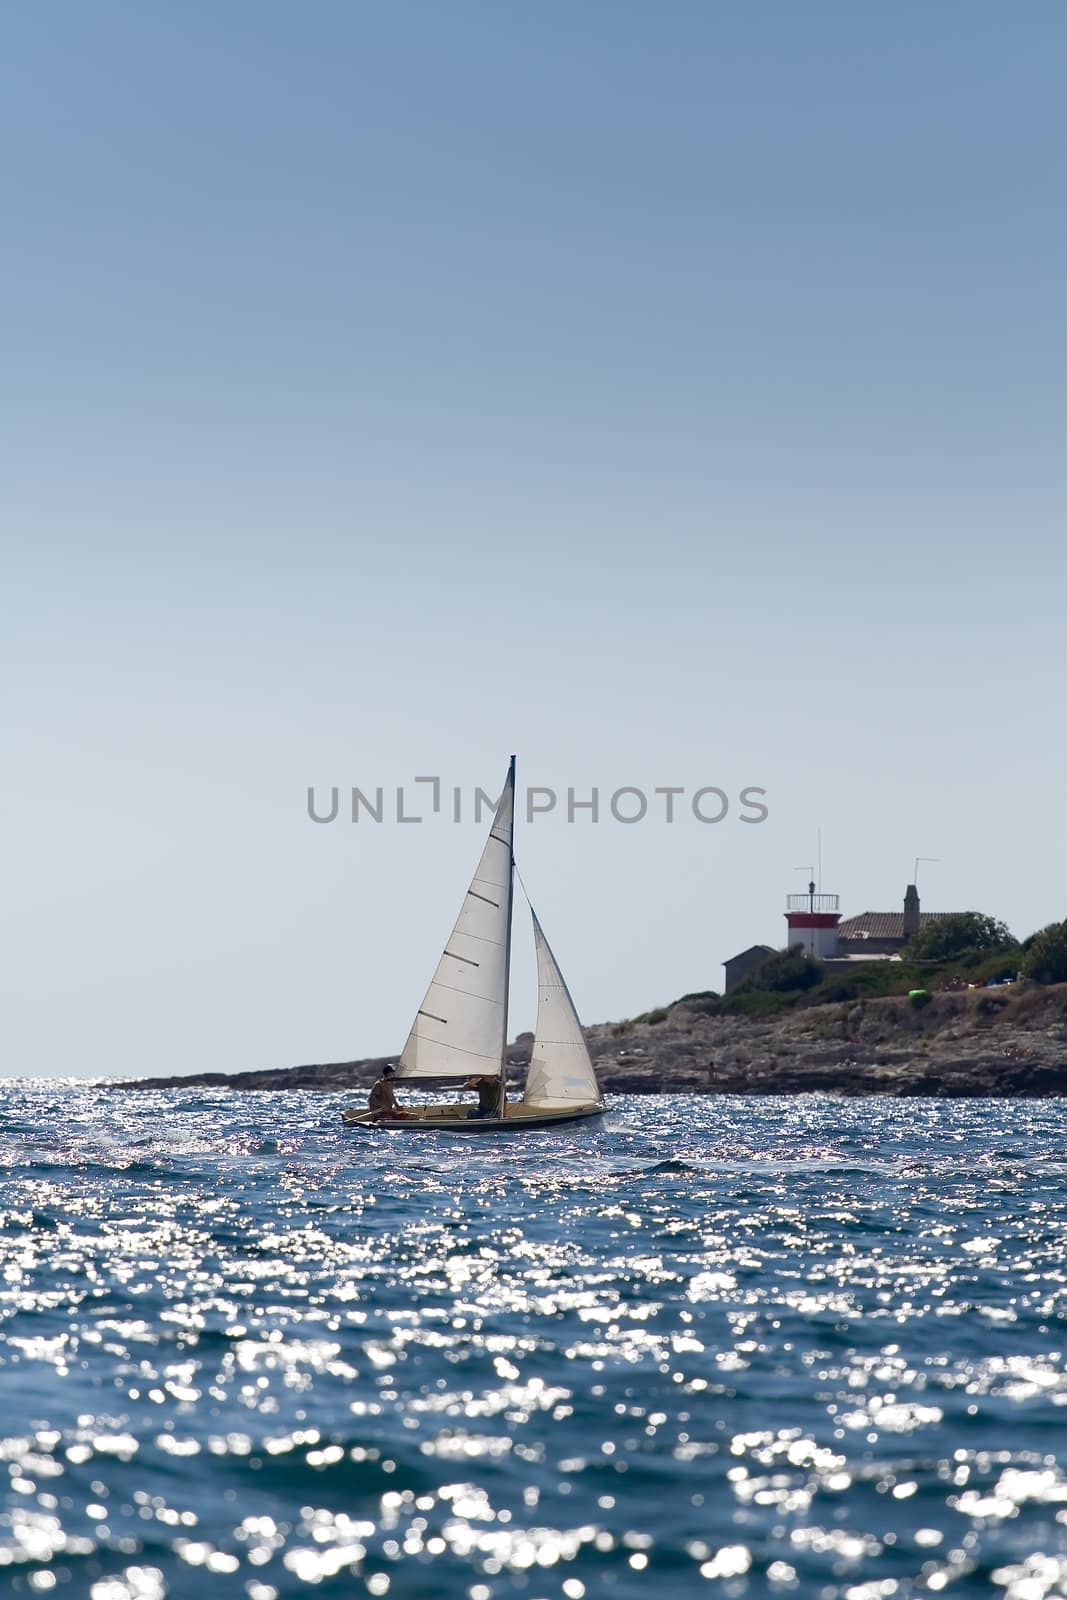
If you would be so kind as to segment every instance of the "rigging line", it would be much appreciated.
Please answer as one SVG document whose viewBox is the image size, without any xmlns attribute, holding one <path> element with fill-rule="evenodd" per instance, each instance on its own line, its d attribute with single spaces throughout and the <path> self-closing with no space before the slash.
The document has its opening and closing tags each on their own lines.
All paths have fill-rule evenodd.
<svg viewBox="0 0 1067 1600">
<path fill-rule="evenodd" d="M 532 904 L 532 902 L 517 863 L 513 855 L 512 860 L 512 866 L 530 910 L 532 914 L 536 916 Z"/>
</svg>

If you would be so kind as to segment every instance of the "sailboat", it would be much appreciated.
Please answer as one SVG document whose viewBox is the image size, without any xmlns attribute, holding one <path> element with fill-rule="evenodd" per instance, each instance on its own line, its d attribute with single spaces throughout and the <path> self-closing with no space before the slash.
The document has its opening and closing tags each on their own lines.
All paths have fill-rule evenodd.
<svg viewBox="0 0 1067 1600">
<path fill-rule="evenodd" d="M 522 1099 L 507 1099 L 506 1060 L 512 917 L 516 871 L 514 858 L 515 758 L 511 758 L 507 779 L 482 853 L 455 924 L 396 1065 L 395 1080 L 437 1080 L 500 1077 L 495 1114 L 473 1116 L 471 1105 L 456 1102 L 405 1107 L 405 1117 L 376 1119 L 373 1113 L 352 1107 L 343 1114 L 346 1125 L 400 1130 L 481 1133 L 551 1128 L 601 1116 L 606 1108 L 574 1005 L 559 967 L 531 904 L 538 982 L 536 1031 Z"/>
</svg>

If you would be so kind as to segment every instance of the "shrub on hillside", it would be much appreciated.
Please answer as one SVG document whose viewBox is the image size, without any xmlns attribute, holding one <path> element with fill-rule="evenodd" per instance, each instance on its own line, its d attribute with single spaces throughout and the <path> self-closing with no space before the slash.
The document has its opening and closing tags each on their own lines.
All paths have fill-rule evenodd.
<svg viewBox="0 0 1067 1600">
<path fill-rule="evenodd" d="M 733 994 L 771 993 L 784 994 L 801 992 L 811 989 L 820 982 L 824 971 L 821 965 L 809 957 L 797 946 L 787 951 L 777 952 L 769 956 L 738 984 Z"/>
<path fill-rule="evenodd" d="M 980 985 L 990 980 L 998 981 L 1015 978 L 1021 969 L 1023 962 L 1022 947 L 1013 947 L 986 957 L 967 970 L 966 980 Z"/>
<path fill-rule="evenodd" d="M 1034 936 L 1023 956 L 1021 968 L 1025 976 L 1041 984 L 1067 982 L 1067 921 L 1049 925 Z"/>
<path fill-rule="evenodd" d="M 875 998 L 907 993 L 910 989 L 923 986 L 926 981 L 925 977 L 919 976 L 920 970 L 902 962 L 882 960 L 853 964 L 842 980 L 854 987 L 856 997 Z"/>
<path fill-rule="evenodd" d="M 926 924 L 909 941 L 902 953 L 906 961 L 944 961 L 1016 948 L 1016 942 L 1005 924 L 987 915 L 975 912 L 949 913 Z"/>
<path fill-rule="evenodd" d="M 925 980 L 916 976 L 917 969 L 906 968 L 901 962 L 871 961 L 852 964 L 845 973 L 829 971 L 819 985 L 805 994 L 804 1004 L 837 1003 L 876 998 L 905 993 Z"/>
<path fill-rule="evenodd" d="M 833 978 L 822 982 L 814 994 L 809 994 L 809 999 L 818 1004 L 826 1004 L 850 1002 L 861 998 L 862 992 L 859 986 L 852 978 Z"/>
</svg>

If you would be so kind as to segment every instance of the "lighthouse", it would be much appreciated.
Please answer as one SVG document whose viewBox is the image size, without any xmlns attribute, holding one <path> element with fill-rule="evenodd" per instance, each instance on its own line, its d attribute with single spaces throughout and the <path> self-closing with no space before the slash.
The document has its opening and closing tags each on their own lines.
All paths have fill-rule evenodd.
<svg viewBox="0 0 1067 1600">
<path fill-rule="evenodd" d="M 807 955 L 817 959 L 832 957 L 838 952 L 839 895 L 817 893 L 815 882 L 811 880 L 806 894 L 790 894 L 787 898 L 787 948 L 800 946 Z"/>
</svg>

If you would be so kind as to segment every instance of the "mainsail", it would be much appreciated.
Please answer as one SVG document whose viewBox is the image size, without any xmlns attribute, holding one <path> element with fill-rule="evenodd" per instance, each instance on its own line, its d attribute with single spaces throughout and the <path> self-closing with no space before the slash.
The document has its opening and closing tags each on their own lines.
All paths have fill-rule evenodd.
<svg viewBox="0 0 1067 1600">
<path fill-rule="evenodd" d="M 595 1104 L 601 1101 L 600 1090 L 574 1005 L 558 965 L 531 905 L 538 972 L 538 1005 L 535 1038 L 527 1077 L 524 1102 L 528 1106 L 558 1105 L 572 1102 Z"/>
<path fill-rule="evenodd" d="M 462 907 L 400 1057 L 397 1072 L 401 1077 L 451 1077 L 500 1073 L 506 1040 L 508 972 L 511 915 L 514 813 L 514 760 L 484 849 Z"/>
</svg>

